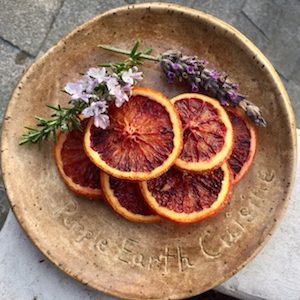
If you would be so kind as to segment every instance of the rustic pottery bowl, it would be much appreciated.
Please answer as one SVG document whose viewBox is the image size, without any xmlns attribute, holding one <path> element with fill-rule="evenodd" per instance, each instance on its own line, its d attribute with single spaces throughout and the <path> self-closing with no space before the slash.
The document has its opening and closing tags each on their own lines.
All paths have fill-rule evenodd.
<svg viewBox="0 0 300 300">
<path fill-rule="evenodd" d="M 220 284 L 244 267 L 261 249 L 285 210 L 294 178 L 296 147 L 295 122 L 288 96 L 272 65 L 252 43 L 233 27 L 211 16 L 195 10 L 168 4 L 145 4 L 120 8 L 105 13 L 84 24 L 62 40 L 31 66 L 18 85 L 8 106 L 2 132 L 2 166 L 7 192 L 14 212 L 21 225 L 36 246 L 59 268 L 77 280 L 100 291 L 120 297 L 132 299 L 154 299 L 183 298 L 201 293 Z M 152 47 L 157 54 L 170 48 L 179 49 L 190 55 L 194 54 L 209 60 L 211 65 L 230 74 L 231 78 L 240 84 L 241 91 L 260 106 L 268 122 L 268 128 L 258 128 L 259 144 L 253 168 L 235 189 L 232 201 L 222 214 L 212 219 L 190 226 L 180 226 L 163 221 L 152 225 L 133 224 L 116 215 L 104 204 L 81 199 L 75 196 L 66 188 L 57 171 L 52 154 L 53 144 L 49 142 L 40 150 L 34 146 L 19 146 L 18 141 L 24 132 L 23 125 L 34 124 L 34 115 L 49 116 L 50 112 L 44 104 L 67 104 L 68 97 L 60 91 L 68 81 L 77 79 L 80 73 L 99 63 L 122 60 L 122 56 L 109 53 L 96 47 L 100 43 L 130 48 L 138 38 L 145 46 Z M 142 85 L 157 89 L 171 97 L 184 90 L 168 85 L 155 63 L 147 63 L 142 67 L 146 77 Z"/>
</svg>

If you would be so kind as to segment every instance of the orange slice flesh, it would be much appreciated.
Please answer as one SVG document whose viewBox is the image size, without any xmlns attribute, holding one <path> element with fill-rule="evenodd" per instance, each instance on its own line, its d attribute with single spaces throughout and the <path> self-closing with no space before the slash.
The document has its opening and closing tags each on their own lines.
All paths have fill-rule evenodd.
<svg viewBox="0 0 300 300">
<path fill-rule="evenodd" d="M 151 223 L 160 220 L 160 218 L 158 215 L 154 214 L 145 201 L 139 187 L 138 183 L 125 181 L 120 180 L 112 177 L 102 172 L 101 177 L 101 185 L 105 196 L 107 201 L 116 212 L 125 218 L 131 221 L 136 222 Z"/>
<path fill-rule="evenodd" d="M 150 89 L 142 88 L 135 88 L 129 100 L 122 107 L 118 108 L 113 104 L 109 107 L 110 125 L 106 130 L 94 127 L 92 118 L 88 125 L 84 139 L 84 145 L 86 153 L 95 164 L 105 172 L 117 178 L 136 181 L 149 179 L 158 177 L 169 169 L 179 155 L 182 149 L 182 128 L 179 116 L 168 99 L 158 92 Z"/>
<path fill-rule="evenodd" d="M 256 151 L 257 142 L 256 131 L 253 125 L 247 118 L 243 112 L 237 109 L 227 109 L 229 117 L 232 123 L 234 132 L 234 144 L 233 151 L 228 161 L 231 170 L 234 178 L 233 183 L 238 183 L 244 176 L 250 168 L 253 162 Z"/>
<path fill-rule="evenodd" d="M 67 186 L 78 195 L 93 199 L 99 199 L 102 194 L 100 187 L 100 171 L 90 160 L 85 153 L 83 146 L 83 142 L 84 130 L 87 124 L 87 120 L 85 120 L 81 122 L 82 131 L 76 130 L 66 133 L 60 133 L 54 149 L 54 153 L 56 162 L 59 172 Z"/>
<path fill-rule="evenodd" d="M 171 100 L 179 114 L 183 125 L 183 150 L 180 156 L 175 162 L 176 166 L 183 170 L 198 172 L 207 171 L 218 167 L 230 156 L 233 145 L 233 131 L 231 123 L 227 114 L 218 101 L 209 97 L 199 94 L 190 93 L 177 96 Z"/>
<path fill-rule="evenodd" d="M 194 223 L 211 217 L 219 213 L 225 206 L 231 197 L 232 185 L 232 176 L 227 164 L 225 162 L 222 166 L 205 174 L 200 174 L 190 173 L 174 168 L 170 169 L 167 173 L 158 178 L 140 183 L 140 187 L 143 194 L 150 207 L 159 215 L 172 221 L 179 223 Z"/>
</svg>

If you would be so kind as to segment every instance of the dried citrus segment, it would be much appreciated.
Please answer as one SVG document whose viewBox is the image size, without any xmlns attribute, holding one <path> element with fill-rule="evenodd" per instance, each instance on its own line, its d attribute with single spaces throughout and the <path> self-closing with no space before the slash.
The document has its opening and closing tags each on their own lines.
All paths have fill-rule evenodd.
<svg viewBox="0 0 300 300">
<path fill-rule="evenodd" d="M 102 194 L 100 187 L 100 170 L 93 164 L 85 153 L 83 146 L 83 142 L 84 130 L 87 124 L 87 119 L 81 122 L 82 131 L 78 130 L 74 130 L 66 133 L 60 133 L 54 150 L 55 158 L 59 172 L 67 186 L 74 192 L 79 195 L 94 199 L 100 198 Z"/>
<path fill-rule="evenodd" d="M 206 96 L 199 94 L 190 93 L 177 96 L 171 100 L 179 114 L 183 125 L 183 149 L 181 155 L 175 162 L 176 166 L 184 170 L 199 172 L 210 170 L 219 166 L 230 156 L 233 144 L 233 131 L 231 123 L 226 112 L 216 100 Z"/>
<path fill-rule="evenodd" d="M 233 174 L 234 180 L 233 182 L 236 183 L 242 179 L 242 178 L 247 172 L 251 166 L 256 152 L 256 147 L 257 143 L 256 132 L 254 126 L 249 122 L 247 118 L 243 112 L 237 109 L 228 109 L 228 114 L 233 126 L 234 134 L 234 142 L 233 151 L 228 161 L 228 162 Z"/>
<path fill-rule="evenodd" d="M 158 178 L 140 183 L 140 187 L 145 198 L 151 208 L 158 214 L 172 221 L 180 223 L 193 223 L 215 215 L 222 210 L 230 199 L 232 187 L 232 176 L 226 162 L 222 166 L 205 174 L 190 173 L 173 168 Z"/>
<path fill-rule="evenodd" d="M 158 221 L 161 218 L 153 212 L 145 201 L 139 187 L 138 183 L 125 181 L 120 180 L 112 177 L 102 172 L 101 177 L 101 185 L 105 196 L 107 201 L 116 212 L 124 217 L 129 220 L 135 222 L 142 222 L 146 223 Z"/>
<path fill-rule="evenodd" d="M 90 121 L 85 135 L 84 142 L 85 149 L 87 154 L 94 163 L 105 172 L 117 178 L 131 180 L 146 180 L 157 177 L 168 170 L 179 155 L 182 149 L 182 126 L 178 115 L 170 101 L 160 93 L 150 89 L 142 88 L 135 88 L 129 100 L 122 107 L 118 108 L 113 104 L 109 107 L 110 127 L 105 130 L 97 128 L 93 125 L 93 120 Z"/>
</svg>

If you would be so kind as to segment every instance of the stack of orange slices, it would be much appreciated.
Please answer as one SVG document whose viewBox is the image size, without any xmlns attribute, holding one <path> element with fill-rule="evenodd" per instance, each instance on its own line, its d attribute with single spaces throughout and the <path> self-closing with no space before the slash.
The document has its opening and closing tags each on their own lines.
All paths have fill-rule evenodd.
<svg viewBox="0 0 300 300">
<path fill-rule="evenodd" d="M 130 221 L 139 222 L 154 222 L 164 218 L 179 223 L 193 223 L 218 214 L 230 200 L 233 186 L 244 176 L 252 164 L 256 148 L 256 133 L 254 127 L 238 109 L 225 109 L 215 99 L 199 94 L 190 93 L 177 96 L 170 100 L 160 93 L 151 89 L 135 87 L 128 102 L 118 109 L 113 103 L 109 108 L 110 126 L 105 130 L 95 127 L 92 119 L 82 121 L 82 131 L 74 131 L 60 134 L 55 149 L 55 156 L 59 172 L 70 189 L 80 195 L 92 199 L 104 198 L 116 212 Z"/>
</svg>

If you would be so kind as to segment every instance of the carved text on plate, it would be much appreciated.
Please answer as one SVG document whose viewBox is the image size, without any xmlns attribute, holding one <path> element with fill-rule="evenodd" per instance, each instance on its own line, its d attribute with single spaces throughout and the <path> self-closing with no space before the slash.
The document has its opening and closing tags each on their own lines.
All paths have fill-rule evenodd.
<svg viewBox="0 0 300 300">
<path fill-rule="evenodd" d="M 133 267 L 151 271 L 152 270 L 159 270 L 163 273 L 167 274 L 173 272 L 184 272 L 192 269 L 196 267 L 197 259 L 194 260 L 187 254 L 183 245 L 164 245 L 159 253 L 151 254 L 146 253 L 142 248 L 139 241 L 132 237 L 119 241 L 114 241 L 103 236 L 99 233 L 86 227 L 82 217 L 78 213 L 78 204 L 75 199 L 70 198 L 67 203 L 63 203 L 60 207 L 54 205 L 53 216 L 61 221 L 64 227 L 72 232 L 75 237 L 74 242 L 78 243 L 89 242 L 89 246 L 94 248 L 98 253 L 112 257 L 118 261 Z M 214 259 L 222 256 L 227 249 L 235 245 L 247 231 L 252 222 L 255 221 L 258 215 L 263 213 L 266 208 L 263 204 L 263 202 L 271 188 L 280 188 L 275 179 L 275 173 L 272 169 L 271 171 L 260 171 L 258 174 L 258 180 L 255 187 L 248 193 L 247 197 L 240 195 L 240 199 L 242 204 L 238 214 L 233 217 L 229 211 L 225 213 L 226 220 L 224 228 L 221 232 L 208 229 L 199 236 L 198 241 L 199 251 L 197 255 L 201 254 L 208 259 Z"/>
<path fill-rule="evenodd" d="M 147 255 L 141 252 L 138 241 L 130 238 L 128 238 L 123 241 L 122 246 L 118 254 L 118 259 L 123 262 L 130 265 L 139 267 L 145 269 L 151 270 L 156 269 L 161 271 L 164 273 L 168 273 L 174 271 L 184 272 L 188 269 L 194 268 L 194 265 L 188 255 L 184 253 L 184 250 L 179 246 L 172 247 L 166 246 L 162 252 L 157 255 Z"/>
<path fill-rule="evenodd" d="M 275 192 L 275 189 L 281 188 L 279 183 L 275 185 L 275 172 L 271 170 L 269 171 L 260 171 L 258 174 L 258 180 L 255 187 L 249 192 L 248 196 L 240 195 L 240 200 L 243 205 L 240 209 L 238 214 L 234 219 L 229 211 L 225 215 L 228 220 L 224 229 L 221 233 L 216 234 L 215 232 L 208 230 L 199 238 L 199 246 L 204 256 L 212 259 L 220 257 L 226 250 L 236 244 L 241 237 L 247 232 L 249 224 L 255 221 L 258 215 L 264 213 L 265 208 L 264 203 L 271 186 Z"/>
</svg>

